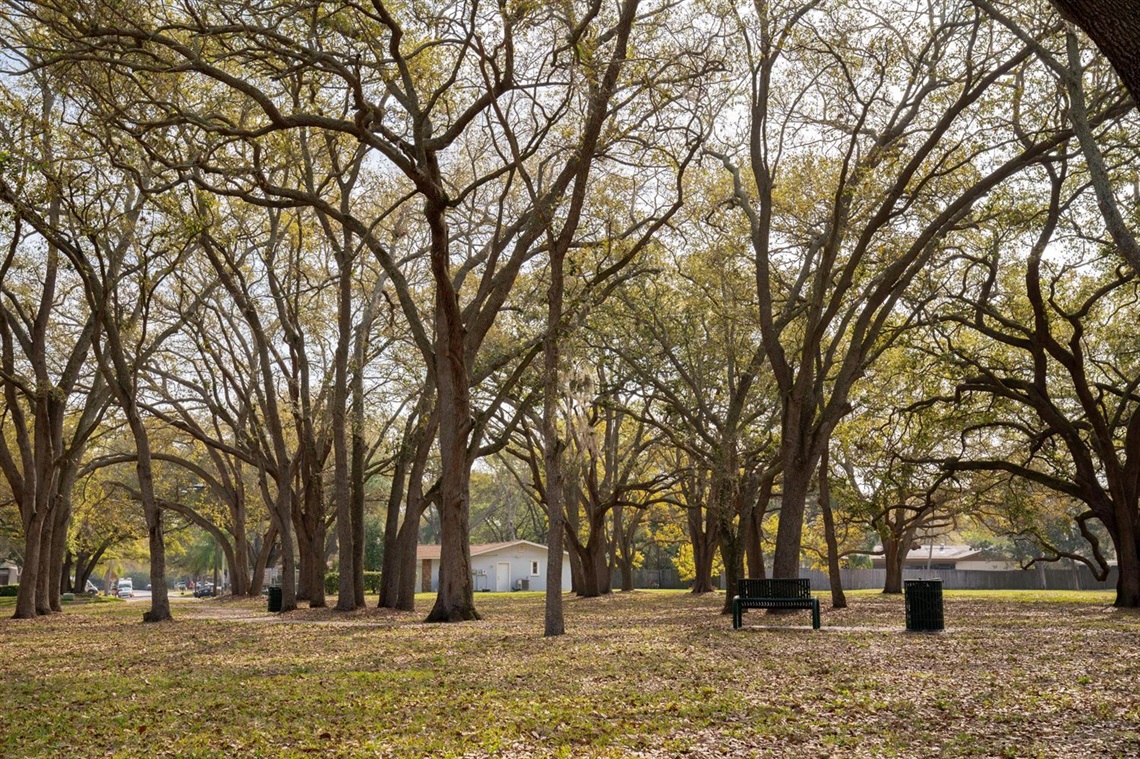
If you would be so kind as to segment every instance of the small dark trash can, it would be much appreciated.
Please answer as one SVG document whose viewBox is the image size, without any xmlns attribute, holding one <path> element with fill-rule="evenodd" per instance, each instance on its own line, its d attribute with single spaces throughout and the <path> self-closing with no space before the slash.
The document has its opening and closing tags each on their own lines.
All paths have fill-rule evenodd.
<svg viewBox="0 0 1140 759">
<path fill-rule="evenodd" d="M 281 612 L 282 608 L 282 588 L 278 587 L 269 587 L 268 604 L 268 612 Z"/>
<path fill-rule="evenodd" d="M 938 579 L 928 580 L 904 580 L 904 588 L 906 615 L 906 631 L 943 631 L 944 625 L 942 590 L 942 581 Z"/>
</svg>

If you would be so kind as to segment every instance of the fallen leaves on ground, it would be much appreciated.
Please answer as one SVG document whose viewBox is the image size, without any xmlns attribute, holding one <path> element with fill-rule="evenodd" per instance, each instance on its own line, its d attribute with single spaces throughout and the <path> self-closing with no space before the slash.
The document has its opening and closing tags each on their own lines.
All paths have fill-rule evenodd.
<svg viewBox="0 0 1140 759">
<path fill-rule="evenodd" d="M 331 609 L 303 609 L 283 615 L 267 614 L 264 600 L 213 600 L 175 605 L 176 623 L 143 626 L 138 605 L 91 605 L 35 621 L 0 620 L 0 687 L 10 706 L 0 726 L 0 755 L 7 757 L 263 756 L 644 757 L 958 756 L 967 757 L 1140 756 L 1140 701 L 1134 695 L 1140 661 L 1140 614 L 1111 608 L 1109 594 L 948 593 L 945 633 L 907 634 L 902 598 L 852 593 L 848 610 L 824 609 L 824 630 L 810 630 L 810 614 L 747 613 L 742 631 L 719 613 L 724 597 L 640 591 L 601 599 L 566 599 L 566 636 L 544 640 L 542 594 L 479 594 L 480 622 L 428 626 L 421 621 L 431 600 L 421 596 L 417 614 L 371 608 L 345 614 Z"/>
</svg>

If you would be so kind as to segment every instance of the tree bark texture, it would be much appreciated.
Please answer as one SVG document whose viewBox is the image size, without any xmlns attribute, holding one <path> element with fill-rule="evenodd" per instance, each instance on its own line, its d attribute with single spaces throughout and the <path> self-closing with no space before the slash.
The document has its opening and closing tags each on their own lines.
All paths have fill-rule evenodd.
<svg viewBox="0 0 1140 759">
<path fill-rule="evenodd" d="M 331 407 L 333 460 L 333 498 L 336 517 L 336 532 L 338 551 L 338 589 L 337 610 L 350 611 L 363 605 L 362 597 L 358 605 L 357 588 L 363 596 L 363 567 L 357 564 L 356 517 L 354 512 L 350 479 L 349 441 L 349 352 L 352 328 L 352 264 L 346 253 L 337 256 L 338 274 L 337 313 L 337 341 L 334 356 L 334 374 Z"/>
<path fill-rule="evenodd" d="M 847 604 L 842 585 L 838 543 L 836 533 L 834 516 L 831 499 L 828 450 L 825 446 L 821 459 L 819 470 L 819 501 L 824 521 L 827 550 L 828 568 L 833 608 L 846 608 Z"/>
<path fill-rule="evenodd" d="M 712 593 L 715 589 L 712 579 L 713 568 L 716 550 L 719 543 L 720 522 L 715 511 L 706 500 L 708 492 L 707 475 L 699 471 L 689 478 L 689 491 L 685 494 L 689 504 L 687 510 L 688 535 L 693 550 L 694 574 L 690 589 L 693 594 Z"/>
<path fill-rule="evenodd" d="M 544 358 L 543 377 L 543 415 L 542 420 L 546 508 L 548 517 L 547 566 L 544 610 L 544 637 L 563 636 L 565 629 L 561 581 L 565 532 L 564 505 L 564 476 L 562 461 L 565 442 L 559 430 L 558 406 L 561 395 L 560 357 L 563 311 L 565 249 L 555 245 L 550 258 L 551 283 L 548 289 L 547 330 L 543 345 Z"/>
<path fill-rule="evenodd" d="M 905 558 L 910 546 L 904 546 L 896 539 L 884 539 L 884 558 L 886 571 L 883 594 L 902 594 L 902 577 Z"/>
<path fill-rule="evenodd" d="M 1063 16 L 1075 23 L 1084 31 L 1111 63 L 1135 101 L 1140 104 L 1140 13 L 1132 0 L 1051 0 Z"/>
<path fill-rule="evenodd" d="M 756 504 L 752 510 L 751 517 L 745 533 L 745 546 L 748 571 L 748 577 L 758 579 L 766 579 L 766 570 L 762 545 L 763 531 L 763 521 L 767 513 L 771 499 L 775 475 L 769 475 L 762 478 L 758 488 Z"/>
<path fill-rule="evenodd" d="M 815 469 L 815 462 L 811 458 L 809 452 L 794 444 L 786 443 L 783 466 L 782 493 L 772 574 L 774 578 L 798 578 L 800 573 L 802 533 L 809 484 Z"/>
</svg>

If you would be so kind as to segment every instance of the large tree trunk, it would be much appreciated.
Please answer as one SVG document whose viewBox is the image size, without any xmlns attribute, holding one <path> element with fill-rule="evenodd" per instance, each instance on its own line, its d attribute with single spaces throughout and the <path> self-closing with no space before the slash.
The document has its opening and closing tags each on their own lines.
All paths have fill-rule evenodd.
<svg viewBox="0 0 1140 759">
<path fill-rule="evenodd" d="M 65 558 L 61 564 L 59 593 L 61 594 L 73 592 L 73 584 L 72 575 L 74 568 L 74 559 L 73 554 L 69 551 L 65 551 Z"/>
<path fill-rule="evenodd" d="M 326 545 L 328 536 L 327 524 L 322 519 L 314 525 L 315 529 L 311 547 L 313 551 L 310 567 L 311 575 L 310 580 L 313 593 L 310 599 L 310 608 L 325 608 L 327 604 L 325 585 L 325 578 L 328 570 Z"/>
<path fill-rule="evenodd" d="M 694 570 L 694 577 L 691 583 L 691 592 L 695 594 L 711 593 L 715 590 L 712 580 L 713 567 L 719 539 L 719 522 L 710 510 L 698 502 L 690 505 L 687 513 L 690 542 L 693 550 Z"/>
<path fill-rule="evenodd" d="M 282 592 L 282 613 L 296 610 L 298 601 L 297 586 L 297 564 L 292 529 L 280 530 L 282 572 L 281 584 Z"/>
<path fill-rule="evenodd" d="M 544 636 L 548 637 L 564 635 L 565 630 L 563 603 L 562 573 L 565 531 L 564 527 L 563 478 L 561 463 L 562 442 L 557 434 L 554 418 L 554 399 L 548 396 L 545 402 L 544 423 L 545 450 L 544 454 L 547 503 L 549 522 L 547 546 L 548 555 L 545 593 Z M 549 375 L 545 389 L 550 392 L 553 384 Z M 557 350 L 550 362 L 557 362 Z M 558 370 L 553 369 L 555 383 Z M 552 371 L 549 361 L 547 371 Z"/>
<path fill-rule="evenodd" d="M 782 477 L 783 487 L 772 574 L 774 578 L 798 578 L 800 573 L 802 533 L 808 490 L 816 462 L 809 452 L 807 441 L 798 435 L 796 439 L 785 441 L 786 448 L 783 456 Z M 789 431 L 786 424 L 785 435 Z"/>
<path fill-rule="evenodd" d="M 1134 547 L 1130 555 L 1123 559 L 1118 557 L 1118 577 L 1116 589 L 1117 593 L 1114 605 L 1121 608 L 1135 608 L 1140 607 L 1140 563 L 1136 558 L 1137 549 Z"/>
<path fill-rule="evenodd" d="M 571 591 L 577 596 L 583 596 L 586 583 L 584 566 L 580 551 L 571 544 L 571 549 L 569 552 L 569 560 L 571 571 Z"/>
<path fill-rule="evenodd" d="M 430 382 L 425 382 L 416 410 L 405 428 L 389 495 L 384 539 L 385 541 L 379 607 L 410 611 L 414 611 L 415 601 L 416 549 L 418 544 L 420 518 L 429 501 L 422 488 L 439 417 L 433 401 L 434 387 Z M 404 520 L 400 520 L 400 507 L 404 507 Z"/>
<path fill-rule="evenodd" d="M 342 255 L 338 257 L 338 299 L 337 314 L 338 338 L 334 355 L 334 377 L 331 403 L 333 456 L 333 498 L 335 505 L 338 554 L 338 597 L 335 609 L 346 611 L 357 609 L 357 587 L 363 596 L 363 582 L 362 567 L 357 565 L 353 505 L 351 497 L 347 415 L 348 411 L 348 359 L 351 329 L 352 284 L 351 277 L 351 262 Z"/>
<path fill-rule="evenodd" d="M 579 539 L 580 531 L 580 510 L 578 506 L 581 498 L 581 493 L 577 482 L 563 471 L 564 486 L 562 498 L 565 506 L 564 513 L 564 546 L 569 546 L 569 559 L 571 571 L 571 589 L 574 594 L 580 596 L 585 585 L 585 572 L 581 556 Z"/>
<path fill-rule="evenodd" d="M 419 535 L 419 515 L 412 519 L 406 518 L 399 530 L 395 556 L 397 584 L 394 608 L 401 611 L 415 611 L 415 596 L 419 589 L 416 586 L 416 553 Z"/>
<path fill-rule="evenodd" d="M 612 552 L 614 563 L 621 574 L 620 588 L 623 593 L 634 590 L 633 567 L 635 552 L 633 542 L 634 534 L 627 534 L 627 527 L 624 517 L 624 506 L 620 504 L 615 504 L 612 510 L 613 528 Z M 631 532 L 635 532 L 638 522 L 635 521 Z"/>
<path fill-rule="evenodd" d="M 423 494 L 419 479 L 409 482 L 409 490 L 404 519 L 399 530 L 395 547 L 396 574 L 398 581 L 393 608 L 404 611 L 414 611 L 415 603 L 415 595 L 419 590 L 416 585 L 417 563 L 416 553 L 419 540 L 421 519 L 424 511 L 430 506 L 432 499 Z M 419 466 L 414 472 L 419 472 Z"/>
<path fill-rule="evenodd" d="M 86 448 L 85 443 L 78 443 L 59 466 L 54 508 L 53 525 L 50 547 L 45 546 L 45 550 L 49 550 L 49 607 L 56 612 L 62 611 L 60 595 L 65 585 L 70 585 L 71 581 L 65 568 L 65 559 L 69 554 L 67 547 L 72 513 L 72 493 L 78 474 L 78 462 Z M 90 411 L 89 403 L 79 424 L 85 424 L 85 419 Z M 82 592 L 83 586 L 73 592 Z"/>
<path fill-rule="evenodd" d="M 467 446 L 471 425 L 470 402 L 463 351 L 462 328 L 457 319 L 441 318 L 441 327 L 452 335 L 441 338 L 437 369 L 441 420 L 439 431 L 441 474 L 441 498 L 440 502 L 441 550 L 439 587 L 435 603 L 425 620 L 429 622 L 450 622 L 480 619 L 475 608 L 470 566 L 469 523 L 469 476 Z"/>
<path fill-rule="evenodd" d="M 846 608 L 847 604 L 842 585 L 838 547 L 834 517 L 831 501 L 828 452 L 826 447 L 821 458 L 819 470 L 819 501 L 823 516 L 828 555 L 828 566 L 833 608 Z"/>
<path fill-rule="evenodd" d="M 104 541 L 92 555 L 88 556 L 81 552 L 76 557 L 75 583 L 74 581 L 75 592 L 85 592 L 86 584 L 90 577 L 95 567 L 101 559 L 106 550 L 110 545 L 109 541 Z"/>
<path fill-rule="evenodd" d="M 282 613 L 297 610 L 298 596 L 297 565 L 293 518 L 293 495 L 290 478 L 287 469 L 277 475 L 275 482 L 277 490 L 274 501 L 273 516 L 280 544 L 282 569 L 281 578 L 282 602 Z"/>
<path fill-rule="evenodd" d="M 560 341 L 564 285 L 563 264 L 565 251 L 556 248 L 551 255 L 551 282 L 548 292 L 547 334 L 544 340 L 543 409 L 542 422 L 546 504 L 549 524 L 547 546 L 548 555 L 545 593 L 544 636 L 549 637 L 564 635 L 565 630 L 561 581 L 564 538 L 564 479 L 562 456 L 565 444 L 559 432 L 557 412 L 560 395 Z"/>
<path fill-rule="evenodd" d="M 353 526 L 352 540 L 354 563 L 358 571 L 354 573 L 354 591 L 356 606 L 362 609 L 365 605 L 365 586 L 364 581 L 365 559 L 365 462 L 366 444 L 364 434 L 365 418 L 363 382 L 363 346 L 355 354 L 355 369 L 352 380 L 352 411 L 350 469 L 350 509 Z"/>
<path fill-rule="evenodd" d="M 481 619 L 474 606 L 473 586 L 470 570 L 468 468 L 466 449 L 470 420 L 469 400 L 466 387 L 451 386 L 447 381 L 440 381 L 442 421 L 440 427 L 441 467 L 441 499 L 439 512 L 441 529 L 441 553 L 438 591 L 435 603 L 425 622 L 455 622 Z"/>
<path fill-rule="evenodd" d="M 281 546 L 282 577 L 281 581 L 282 595 L 282 613 L 296 610 L 298 601 L 297 582 L 297 572 L 296 549 L 294 543 L 294 538 L 291 526 L 284 529 L 279 529 L 279 535 Z"/>
<path fill-rule="evenodd" d="M 596 567 L 589 549 L 589 544 L 575 544 L 572 553 L 576 555 L 581 574 L 580 586 L 574 589 L 574 593 L 579 597 L 587 598 L 600 596 L 596 571 Z"/>
<path fill-rule="evenodd" d="M 384 536 L 384 549 L 383 553 L 378 604 L 378 608 L 397 608 L 397 599 L 399 595 L 402 562 L 400 552 L 400 510 L 403 505 L 408 463 L 402 454 L 397 459 L 387 502 Z"/>
<path fill-rule="evenodd" d="M 1140 18 L 1133 0 L 1051 0 L 1062 15 L 1074 22 L 1088 35 L 1110 62 L 1136 102 L 1140 102 Z"/>
<path fill-rule="evenodd" d="M 261 583 L 253 583 L 258 559 L 250 542 L 248 519 L 248 511 L 245 487 L 241 480 L 243 465 L 239 462 L 232 467 L 233 484 L 217 496 L 226 501 L 229 509 L 231 525 L 230 532 L 235 564 L 230 566 L 231 593 L 236 597 L 245 596 L 253 597 L 260 594 Z M 214 457 L 220 471 L 225 471 L 227 462 L 220 454 Z"/>
<path fill-rule="evenodd" d="M 445 219 L 446 205 L 442 198 L 429 198 L 425 203 L 425 213 L 431 233 L 431 265 L 435 294 L 435 355 L 434 367 L 439 413 L 439 442 L 441 495 L 439 505 L 441 529 L 441 550 L 439 588 L 435 602 L 425 621 L 432 622 L 452 622 L 480 619 L 474 604 L 473 586 L 470 570 L 469 519 L 469 484 L 470 462 L 467 447 L 473 426 L 466 349 L 466 332 L 457 293 L 451 280 L 449 237 Z M 439 167 L 432 165 L 433 174 Z"/>
<path fill-rule="evenodd" d="M 53 493 L 52 500 L 52 505 L 42 526 L 40 537 L 39 565 L 36 577 L 36 601 L 37 615 L 47 615 L 61 609 L 52 609 L 51 602 L 53 573 L 52 572 L 52 549 L 56 515 L 56 499 Z M 58 569 L 55 577 L 56 605 L 59 606 L 58 591 Z"/>
<path fill-rule="evenodd" d="M 296 534 L 297 548 L 298 581 L 297 586 L 297 601 L 302 602 L 310 602 L 313 598 L 313 572 L 311 566 L 313 559 L 312 541 L 311 536 L 307 535 L 301 519 L 297 519 L 294 526 Z"/>
<path fill-rule="evenodd" d="M 898 594 L 902 592 L 902 577 L 907 547 L 901 545 L 899 540 L 893 538 L 884 540 L 884 554 L 886 573 L 883 594 Z"/>
<path fill-rule="evenodd" d="M 1117 582 L 1117 594 L 1114 605 L 1121 608 L 1140 608 L 1140 547 L 1137 540 L 1138 535 L 1134 519 L 1136 507 L 1128 508 L 1117 504 L 1116 509 L 1116 529 L 1111 532 L 1117 558 L 1118 577 Z"/>
<path fill-rule="evenodd" d="M 143 499 L 144 514 L 146 519 L 150 557 L 151 608 L 144 615 L 144 622 L 151 623 L 172 620 L 166 583 L 165 564 L 165 546 L 162 521 L 162 510 L 158 508 L 154 495 L 153 472 L 147 433 L 136 411 L 131 425 L 138 451 L 138 462 L 136 469 L 139 486 Z"/>
<path fill-rule="evenodd" d="M 355 577 L 354 591 L 358 608 L 365 605 L 364 571 L 365 567 L 365 486 L 367 445 L 365 436 L 366 418 L 364 383 L 365 366 L 372 327 L 383 288 L 378 283 L 371 298 L 365 300 L 353 346 L 353 369 L 350 383 L 351 399 L 351 452 L 350 471 L 351 489 L 350 496 L 353 525 L 353 550 L 356 564 L 359 570 Z"/>
<path fill-rule="evenodd" d="M 88 557 L 87 553 L 83 551 L 79 551 L 74 556 L 72 560 L 73 574 L 73 579 L 71 579 L 71 587 L 75 593 L 85 592 L 86 586 L 86 581 L 90 574 L 90 569 L 88 569 Z M 68 557 L 72 558 L 69 551 Z"/>
<path fill-rule="evenodd" d="M 604 536 L 600 535 L 595 547 L 590 548 L 594 558 L 595 574 L 599 595 L 609 595 L 613 593 L 612 575 L 607 548 L 607 543 Z"/>
<path fill-rule="evenodd" d="M 415 577 L 415 553 L 418 540 L 418 526 L 423 498 L 422 489 L 422 466 L 417 462 L 413 464 L 406 453 L 401 453 L 397 460 L 387 504 L 379 600 L 378 607 L 414 611 Z M 403 450 L 412 449 L 411 441 L 415 438 L 410 427 L 405 431 Z M 406 510 L 403 525 L 400 519 L 400 508 Z M 406 575 L 410 568 L 411 576 Z"/>
<path fill-rule="evenodd" d="M 144 614 L 144 622 L 150 623 L 172 620 L 166 584 L 165 549 L 161 510 L 153 505 L 149 509 L 145 509 L 150 557 L 151 609 Z"/>
<path fill-rule="evenodd" d="M 50 573 L 51 591 L 48 603 L 54 611 L 62 611 L 60 595 L 63 592 L 82 592 L 82 587 L 75 589 L 71 585 L 70 566 L 65 566 L 70 555 L 67 549 L 69 529 L 72 515 L 71 484 L 65 477 L 61 479 L 60 491 L 56 505 L 54 518 L 55 524 L 52 534 Z M 65 585 L 70 587 L 65 590 Z"/>
<path fill-rule="evenodd" d="M 42 529 L 48 515 L 43 509 L 32 513 L 31 519 L 24 523 L 24 564 L 17 593 L 16 606 L 13 619 L 34 619 L 37 615 L 37 596 Z"/>
<path fill-rule="evenodd" d="M 225 566 L 228 570 L 230 582 L 230 594 L 234 596 L 240 595 L 236 592 L 237 580 L 235 548 L 232 542 L 226 539 L 223 531 L 219 527 L 218 531 L 219 535 L 215 537 L 214 576 L 214 595 L 221 595 L 219 578 L 217 577 L 218 565 L 217 548 L 221 549 L 225 562 Z"/>
<path fill-rule="evenodd" d="M 311 608 L 323 608 L 327 605 L 324 585 L 325 567 L 325 543 L 326 531 L 323 515 L 323 490 L 320 480 L 320 471 L 309 471 L 304 474 L 300 495 L 303 500 L 303 508 L 296 514 L 297 540 L 300 563 L 300 585 L 298 589 L 298 600 L 307 600 Z"/>
<path fill-rule="evenodd" d="M 621 574 L 620 590 L 623 592 L 630 592 L 634 590 L 634 579 L 633 575 L 634 571 L 633 560 L 633 555 L 621 554 L 618 559 L 618 568 Z"/>
<path fill-rule="evenodd" d="M 251 582 L 247 589 L 247 596 L 256 597 L 260 595 L 265 583 L 265 573 L 273 555 L 273 547 L 277 540 L 278 531 L 276 525 L 271 523 L 264 537 L 259 551 L 253 562 Z"/>
<path fill-rule="evenodd" d="M 736 595 L 743 567 L 743 553 L 741 541 L 738 531 L 734 529 L 731 523 L 731 516 L 721 517 L 720 536 L 720 547 L 725 575 L 725 599 L 722 608 L 722 614 L 733 614 L 733 599 Z"/>
<path fill-rule="evenodd" d="M 590 516 L 588 539 L 584 544 L 575 546 L 580 557 L 583 573 L 583 585 L 577 593 L 580 597 L 597 597 L 612 593 L 612 585 L 604 532 L 604 513 Z"/>
<path fill-rule="evenodd" d="M 771 499 L 774 480 L 774 476 L 766 475 L 761 482 L 758 491 L 756 503 L 752 510 L 745 535 L 745 546 L 748 570 L 748 576 L 757 579 L 763 579 L 767 576 L 762 545 L 763 533 L 763 521 L 767 513 Z"/>
<path fill-rule="evenodd" d="M 243 514 L 234 518 L 234 530 L 232 534 L 232 549 L 227 555 L 227 561 L 230 571 L 231 593 L 234 597 L 250 595 L 249 590 L 251 586 L 251 575 L 249 558 L 250 552 L 246 530 L 245 518 Z"/>
<path fill-rule="evenodd" d="M 730 454 L 728 461 L 722 463 L 721 470 L 715 474 L 715 481 L 711 491 L 718 522 L 719 543 L 725 576 L 725 590 L 722 614 L 733 614 L 733 600 L 736 595 L 739 580 L 743 572 L 743 544 L 740 525 L 746 522 L 750 515 L 751 509 L 743 510 L 738 477 L 736 473 L 735 457 Z"/>
<path fill-rule="evenodd" d="M 398 596 L 400 584 L 398 545 L 399 523 L 399 502 L 393 503 L 394 498 L 390 495 L 388 503 L 384 535 L 384 548 L 382 560 L 379 595 L 377 606 L 381 608 L 396 608 L 396 600 Z"/>
</svg>

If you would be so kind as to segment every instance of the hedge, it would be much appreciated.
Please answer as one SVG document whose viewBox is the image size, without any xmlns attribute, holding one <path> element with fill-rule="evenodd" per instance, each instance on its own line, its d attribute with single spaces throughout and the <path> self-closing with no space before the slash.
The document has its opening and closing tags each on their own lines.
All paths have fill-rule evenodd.
<svg viewBox="0 0 1140 759">
<path fill-rule="evenodd" d="M 0 597 L 14 597 L 18 596 L 19 584 L 15 584 L 13 585 L 0 585 Z"/>
<path fill-rule="evenodd" d="M 365 571 L 363 574 L 365 592 L 370 593 L 379 593 L 380 575 L 381 573 L 377 571 Z M 336 594 L 339 589 L 339 572 L 331 571 L 325 575 L 325 592 L 328 594 Z"/>
</svg>

